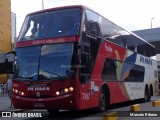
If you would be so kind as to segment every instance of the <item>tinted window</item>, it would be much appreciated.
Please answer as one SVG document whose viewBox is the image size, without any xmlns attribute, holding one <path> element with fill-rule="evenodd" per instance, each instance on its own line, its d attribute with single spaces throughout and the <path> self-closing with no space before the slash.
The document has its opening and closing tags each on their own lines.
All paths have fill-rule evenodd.
<svg viewBox="0 0 160 120">
<path fill-rule="evenodd" d="M 130 81 L 133 82 L 143 82 L 144 80 L 144 67 L 136 65 L 134 65 L 134 66 L 130 71 L 129 75 L 130 77 Z"/>
<path fill-rule="evenodd" d="M 57 78 L 62 76 L 66 76 L 67 74 L 67 72 L 71 72 L 71 67 L 72 69 L 71 63 L 73 52 L 73 44 L 71 43 L 64 43 L 62 44 L 45 45 L 43 45 L 41 50 L 40 65 L 39 71 L 40 79 L 50 79 Z"/>
<path fill-rule="evenodd" d="M 20 77 L 29 78 L 34 76 L 38 74 L 38 64 L 39 60 L 40 52 L 41 47 L 39 46 L 33 46 L 35 47 L 30 47 L 20 48 L 16 49 L 17 58 L 16 59 L 16 77 Z"/>
<path fill-rule="evenodd" d="M 27 16 L 21 30 L 18 41 L 22 41 L 38 39 L 49 38 L 64 36 L 77 35 L 79 34 L 80 18 L 80 9 L 69 9 L 65 10 L 60 10 L 48 12 L 36 14 L 34 14 Z"/>
<path fill-rule="evenodd" d="M 117 81 L 132 82 L 143 82 L 144 80 L 144 72 L 145 70 L 143 66 L 141 66 L 137 65 L 124 62 L 111 59 L 108 59 L 108 57 L 105 61 L 104 66 L 102 72 L 102 78 L 103 80 L 112 81 L 119 80 Z"/>
<path fill-rule="evenodd" d="M 87 32 L 97 36 L 100 36 L 100 24 L 101 16 L 100 16 L 97 14 L 89 10 L 86 10 L 86 30 Z"/>
<path fill-rule="evenodd" d="M 117 80 L 117 76 L 116 71 L 117 65 L 115 61 L 111 59 L 106 59 L 104 65 L 104 67 L 102 73 L 102 78 L 103 80 L 112 81 Z"/>
<path fill-rule="evenodd" d="M 149 57 L 155 56 L 155 48 L 151 46 L 146 42 L 145 42 L 138 37 L 132 34 L 108 20 L 96 13 L 92 11 L 88 10 L 86 10 L 86 31 L 94 35 L 99 36 L 106 39 L 107 40 L 111 41 L 123 47 L 127 48 L 132 51 L 137 52 L 142 55 Z"/>
<path fill-rule="evenodd" d="M 75 69 L 74 65 L 73 64 L 75 63 L 74 54 L 74 44 L 72 43 L 59 43 L 61 44 L 57 44 L 38 46 L 21 48 L 17 48 L 16 51 L 17 55 L 16 62 L 16 74 L 15 78 L 23 78 L 26 80 L 55 80 L 60 79 L 66 77 L 71 77 L 74 75 Z"/>
</svg>

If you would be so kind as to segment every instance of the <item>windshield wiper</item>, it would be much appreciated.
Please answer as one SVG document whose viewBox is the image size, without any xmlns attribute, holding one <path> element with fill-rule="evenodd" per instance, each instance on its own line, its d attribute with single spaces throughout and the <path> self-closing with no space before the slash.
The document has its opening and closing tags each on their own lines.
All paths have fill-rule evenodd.
<svg viewBox="0 0 160 120">
<path fill-rule="evenodd" d="M 40 74 L 39 75 L 41 79 L 41 76 L 43 80 L 48 79 L 49 80 L 53 80 L 51 79 L 56 80 L 64 80 L 68 77 L 60 75 L 59 74 L 47 71 L 40 70 Z"/>
</svg>

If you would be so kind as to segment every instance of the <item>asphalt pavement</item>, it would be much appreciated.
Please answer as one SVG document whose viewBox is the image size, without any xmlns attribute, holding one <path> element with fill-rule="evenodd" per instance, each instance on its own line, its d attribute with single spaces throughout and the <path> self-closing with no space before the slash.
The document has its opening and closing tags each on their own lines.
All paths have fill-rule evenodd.
<svg viewBox="0 0 160 120">
<path fill-rule="evenodd" d="M 103 116 L 111 112 L 117 112 L 118 110 L 118 120 L 160 120 L 160 107 L 153 107 L 152 104 L 153 101 L 160 101 L 160 96 L 155 96 L 153 97 L 151 102 L 144 103 L 140 102 L 132 102 L 127 105 L 126 104 L 120 105 L 115 105 L 108 111 L 101 113 L 93 113 L 89 111 L 82 112 L 80 111 L 76 112 L 70 111 L 72 112 L 62 112 L 55 116 L 52 116 L 46 111 L 41 112 L 43 117 L 41 118 L 16 118 L 18 117 L 12 118 L 3 118 L 4 120 L 27 120 L 25 119 L 34 120 L 48 119 L 57 120 L 62 119 L 66 120 L 66 117 L 68 117 L 68 114 L 72 116 L 72 120 L 89 120 L 87 119 L 94 120 L 103 120 L 101 119 L 108 120 L 103 117 Z M 6 95 L 0 95 L 0 115 L 1 117 L 2 116 L 2 112 L 10 112 L 8 111 L 19 113 L 36 112 L 33 110 L 27 110 L 15 109 L 10 107 L 11 103 L 11 102 L 8 96 Z M 149 111 L 149 113 L 158 114 L 158 117 L 138 117 L 127 117 L 127 116 L 132 114 L 129 113 L 130 109 L 130 105 L 134 104 L 138 104 L 137 103 L 141 105 L 141 109 L 139 113 L 139 115 L 147 114 Z M 0 119 L 0 120 L 3 119 L 0 117 Z M 137 114 L 136 111 L 135 113 Z M 128 111 L 128 114 L 127 113 Z"/>
<path fill-rule="evenodd" d="M 9 111 L 14 112 L 18 112 L 23 110 L 20 109 L 16 109 L 12 106 L 11 105 L 11 101 L 8 96 L 7 94 L 0 94 L 0 117 L 2 114 L 2 112 L 7 112 Z"/>
<path fill-rule="evenodd" d="M 13 109 L 10 105 L 11 105 L 11 101 L 6 93 L 5 95 L 0 94 L 0 112 L 5 111 L 9 111 Z"/>
</svg>

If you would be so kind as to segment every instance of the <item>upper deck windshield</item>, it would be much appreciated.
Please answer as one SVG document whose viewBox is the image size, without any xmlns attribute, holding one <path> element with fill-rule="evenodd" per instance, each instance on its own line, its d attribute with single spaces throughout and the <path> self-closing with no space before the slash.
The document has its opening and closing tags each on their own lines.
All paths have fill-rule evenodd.
<svg viewBox="0 0 160 120">
<path fill-rule="evenodd" d="M 23 41 L 39 39 L 50 38 L 65 36 L 77 35 L 79 34 L 80 18 L 80 9 L 76 8 L 78 9 L 71 9 L 59 10 L 48 12 L 41 13 L 37 14 L 32 14 L 27 16 L 22 27 L 21 31 L 19 35 L 18 42 Z"/>
</svg>

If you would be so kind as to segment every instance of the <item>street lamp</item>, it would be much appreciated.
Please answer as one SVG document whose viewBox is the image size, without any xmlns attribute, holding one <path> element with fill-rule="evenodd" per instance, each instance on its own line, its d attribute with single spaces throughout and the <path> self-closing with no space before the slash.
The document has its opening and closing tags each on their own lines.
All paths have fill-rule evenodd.
<svg viewBox="0 0 160 120">
<path fill-rule="evenodd" d="M 152 28 L 152 20 L 155 18 L 151 18 L 151 30 Z"/>
</svg>

